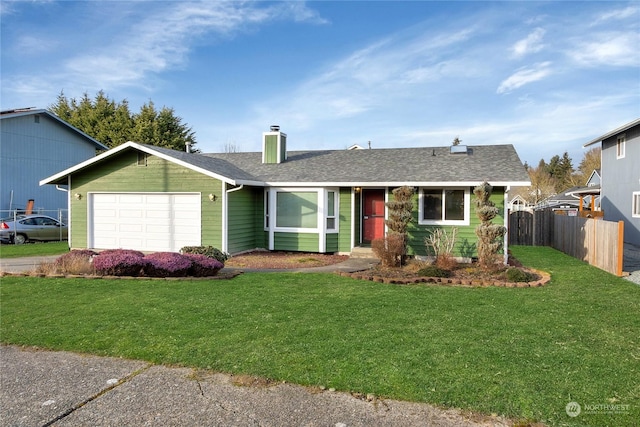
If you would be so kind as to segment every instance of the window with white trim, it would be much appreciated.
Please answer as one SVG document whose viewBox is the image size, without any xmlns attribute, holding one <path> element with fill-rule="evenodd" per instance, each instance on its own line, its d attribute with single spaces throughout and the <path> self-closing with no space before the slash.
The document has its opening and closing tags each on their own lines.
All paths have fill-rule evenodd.
<svg viewBox="0 0 640 427">
<path fill-rule="evenodd" d="M 294 228 L 298 229 L 303 228 L 316 229 L 318 225 L 318 195 L 317 191 L 300 191 L 284 192 L 278 191 L 276 194 L 276 228 Z"/>
<path fill-rule="evenodd" d="M 632 199 L 632 217 L 640 217 L 640 191 L 635 191 L 637 192 L 633 192 Z"/>
<path fill-rule="evenodd" d="M 335 230 L 337 222 L 336 223 L 337 202 L 336 191 L 327 191 L 326 214 L 326 230 Z"/>
<path fill-rule="evenodd" d="M 339 224 L 338 220 L 339 204 L 338 189 L 312 188 L 275 188 L 264 189 L 264 227 L 265 231 L 269 230 L 272 223 L 275 231 L 284 232 L 318 232 L 324 230 L 331 233 L 338 232 Z"/>
<path fill-rule="evenodd" d="M 424 225 L 468 225 L 470 212 L 470 191 L 468 187 L 466 188 L 421 188 L 419 198 L 419 224 Z"/>
<path fill-rule="evenodd" d="M 616 159 L 620 159 L 625 157 L 625 149 L 626 135 L 622 135 L 617 138 L 616 147 Z"/>
<path fill-rule="evenodd" d="M 269 190 L 265 190 L 264 193 L 264 217 L 265 221 L 264 226 L 265 230 L 269 228 Z"/>
</svg>

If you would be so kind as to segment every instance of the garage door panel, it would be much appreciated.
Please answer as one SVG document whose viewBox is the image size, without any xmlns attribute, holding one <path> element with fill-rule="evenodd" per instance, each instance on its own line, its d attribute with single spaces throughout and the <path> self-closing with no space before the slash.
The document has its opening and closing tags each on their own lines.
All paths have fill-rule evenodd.
<svg viewBox="0 0 640 427">
<path fill-rule="evenodd" d="M 95 211 L 94 217 L 99 218 L 115 218 L 117 217 L 117 213 L 115 210 L 111 209 L 107 209 L 97 206 L 93 208 L 98 210 Z"/>
<path fill-rule="evenodd" d="M 118 197 L 118 203 L 123 204 L 142 204 L 144 201 L 144 195 L 140 194 L 120 194 Z"/>
<path fill-rule="evenodd" d="M 117 231 L 117 225 L 114 223 L 105 223 L 99 222 L 101 223 L 96 223 L 94 229 L 98 231 L 108 232 L 112 232 Z"/>
<path fill-rule="evenodd" d="M 176 212 L 177 216 L 176 220 L 185 223 L 187 223 L 191 221 L 196 219 L 200 220 L 200 212 L 188 211 L 178 211 L 180 212 Z"/>
<path fill-rule="evenodd" d="M 119 217 L 124 219 L 129 218 L 143 218 L 144 214 L 142 209 L 131 210 L 127 209 L 121 209 L 119 213 Z"/>
<path fill-rule="evenodd" d="M 172 229 L 173 228 L 169 225 L 153 225 L 147 224 L 146 226 L 146 230 L 144 230 L 148 233 L 153 233 L 165 235 L 171 233 Z"/>
<path fill-rule="evenodd" d="M 195 193 L 183 194 L 161 193 L 124 193 L 120 194 L 104 193 L 91 194 L 92 207 L 91 212 L 89 236 L 90 246 L 99 249 L 115 248 L 136 249 L 146 251 L 177 251 L 184 246 L 197 246 L 201 244 L 201 195 Z"/>
<path fill-rule="evenodd" d="M 158 218 L 164 218 L 168 219 L 171 218 L 171 211 L 167 209 L 166 210 L 162 210 L 158 209 L 160 210 L 150 210 L 146 212 L 146 216 L 151 219 Z"/>
<path fill-rule="evenodd" d="M 143 226 L 142 224 L 120 224 L 119 228 L 118 226 L 118 231 L 121 232 L 142 232 L 144 231 Z"/>
</svg>

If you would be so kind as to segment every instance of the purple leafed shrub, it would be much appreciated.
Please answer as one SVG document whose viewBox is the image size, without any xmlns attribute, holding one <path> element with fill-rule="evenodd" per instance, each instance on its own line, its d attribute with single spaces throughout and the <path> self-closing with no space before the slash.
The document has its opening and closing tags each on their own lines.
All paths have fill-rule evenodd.
<svg viewBox="0 0 640 427">
<path fill-rule="evenodd" d="M 100 252 L 100 255 L 107 255 L 116 254 L 120 256 L 123 255 L 130 255 L 136 257 L 144 258 L 146 256 L 141 252 L 136 250 L 126 249 L 108 249 Z"/>
<path fill-rule="evenodd" d="M 97 272 L 104 275 L 123 276 L 139 276 L 147 262 L 142 252 L 131 250 L 116 249 L 103 251 L 93 258 L 93 265 Z"/>
<path fill-rule="evenodd" d="M 184 255 L 178 253 L 168 252 L 160 252 L 156 253 L 150 254 L 145 257 L 146 263 L 144 271 L 147 276 L 154 277 L 182 277 L 188 275 L 192 263 L 191 259 Z"/>
<path fill-rule="evenodd" d="M 223 263 L 217 260 L 201 254 L 182 254 L 186 257 L 191 260 L 192 264 L 191 269 L 190 267 L 189 275 L 196 277 L 202 277 L 213 276 L 217 274 L 219 270 L 224 267 Z"/>
</svg>

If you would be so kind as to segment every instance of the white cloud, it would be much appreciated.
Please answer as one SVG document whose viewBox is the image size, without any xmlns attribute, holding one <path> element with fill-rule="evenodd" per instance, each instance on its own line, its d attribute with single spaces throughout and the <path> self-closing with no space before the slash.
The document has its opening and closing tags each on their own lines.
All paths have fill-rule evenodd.
<svg viewBox="0 0 640 427">
<path fill-rule="evenodd" d="M 573 58 L 578 63 L 585 66 L 607 66 L 636 67 L 640 66 L 640 55 L 638 55 L 638 46 L 640 46 L 640 35 L 638 32 L 630 33 L 599 33 L 593 36 L 590 41 L 579 42 L 574 50 L 569 52 L 569 56 Z"/>
<path fill-rule="evenodd" d="M 254 107 L 262 123 L 269 122 L 268 117 L 280 117 L 281 122 L 294 122 L 302 129 L 327 120 L 364 117 L 365 113 L 378 114 L 393 105 L 410 103 L 428 91 L 427 87 L 440 79 L 466 78 L 485 72 L 482 65 L 472 64 L 459 49 L 472 38 L 476 28 L 466 28 L 462 30 L 434 33 L 423 28 L 411 28 L 374 42 L 344 57 L 283 95 L 281 102 L 270 102 L 266 105 L 258 105 Z"/>
<path fill-rule="evenodd" d="M 525 38 L 515 43 L 512 47 L 513 57 L 519 58 L 524 56 L 528 54 L 538 52 L 543 49 L 544 45 L 542 42 L 542 40 L 545 34 L 545 30 L 541 28 L 537 28 Z"/>
<path fill-rule="evenodd" d="M 599 23 L 612 20 L 624 20 L 640 13 L 640 9 L 636 6 L 628 6 L 628 7 L 607 12 L 606 12 L 601 15 L 596 19 L 596 23 Z"/>
<path fill-rule="evenodd" d="M 261 3 L 203 1 L 195 3 L 189 2 L 163 2 L 153 3 L 154 7 L 143 11 L 145 17 L 140 20 L 133 19 L 130 11 L 123 12 L 122 21 L 130 20 L 130 26 L 115 34 L 107 44 L 94 46 L 91 50 L 82 51 L 62 61 L 56 72 L 46 74 L 52 86 L 65 87 L 72 93 L 99 90 L 109 91 L 120 88 L 135 86 L 150 90 L 156 75 L 170 70 L 183 68 L 188 61 L 192 46 L 196 43 L 213 43 L 240 33 L 254 31 L 257 26 L 279 20 L 290 20 L 322 24 L 326 22 L 315 11 L 308 9 L 304 3 L 281 3 L 265 6 Z M 11 91 L 25 94 L 40 90 L 22 85 Z M 21 41 L 26 46 L 38 46 L 38 40 L 26 35 Z M 11 76 L 11 80 L 22 80 L 21 76 Z M 69 88 L 69 82 L 73 82 L 75 87 Z M 139 8 L 144 9 L 144 3 L 140 3 Z"/>
<path fill-rule="evenodd" d="M 527 84 L 544 79 L 551 74 L 550 62 L 542 62 L 530 68 L 521 68 L 502 82 L 497 89 L 497 94 L 509 93 L 514 90 Z"/>
</svg>

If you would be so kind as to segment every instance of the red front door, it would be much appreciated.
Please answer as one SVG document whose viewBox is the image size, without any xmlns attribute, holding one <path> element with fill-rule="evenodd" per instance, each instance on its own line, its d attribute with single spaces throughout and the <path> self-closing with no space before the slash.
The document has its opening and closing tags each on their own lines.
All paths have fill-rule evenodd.
<svg viewBox="0 0 640 427">
<path fill-rule="evenodd" d="M 363 243 L 371 243 L 371 241 L 377 238 L 383 238 L 384 236 L 385 225 L 384 221 L 385 209 L 385 194 L 384 190 L 378 189 L 363 189 Z"/>
</svg>

